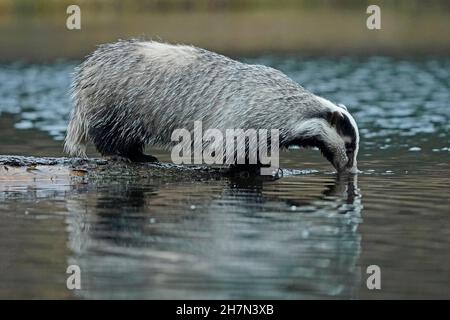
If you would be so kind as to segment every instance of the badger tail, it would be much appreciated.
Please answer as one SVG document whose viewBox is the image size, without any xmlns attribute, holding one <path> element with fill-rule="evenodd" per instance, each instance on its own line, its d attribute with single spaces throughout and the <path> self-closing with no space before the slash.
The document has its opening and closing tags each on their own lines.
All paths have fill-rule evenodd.
<svg viewBox="0 0 450 320">
<path fill-rule="evenodd" d="M 70 155 L 75 156 L 86 157 L 86 145 L 88 141 L 88 133 L 87 120 L 85 116 L 82 111 L 83 107 L 79 105 L 75 105 L 75 107 L 71 114 L 70 121 L 68 127 L 64 145 L 64 151 Z"/>
</svg>

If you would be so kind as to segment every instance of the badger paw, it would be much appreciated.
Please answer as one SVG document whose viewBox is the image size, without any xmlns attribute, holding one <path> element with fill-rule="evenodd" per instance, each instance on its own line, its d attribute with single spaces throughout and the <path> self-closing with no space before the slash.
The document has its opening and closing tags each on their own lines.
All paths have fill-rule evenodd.
<svg viewBox="0 0 450 320">
<path fill-rule="evenodd" d="M 105 156 L 105 157 L 108 161 L 117 162 L 123 162 L 130 163 L 133 161 L 130 158 L 122 156 L 116 155 L 111 155 L 109 156 Z"/>
<path fill-rule="evenodd" d="M 130 158 L 132 162 L 159 162 L 159 160 L 155 157 L 150 155 L 142 154 Z"/>
</svg>

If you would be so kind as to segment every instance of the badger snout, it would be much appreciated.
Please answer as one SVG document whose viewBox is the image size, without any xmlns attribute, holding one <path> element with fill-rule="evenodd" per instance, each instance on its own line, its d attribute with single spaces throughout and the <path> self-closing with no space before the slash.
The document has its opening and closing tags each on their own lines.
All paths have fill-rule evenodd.
<svg viewBox="0 0 450 320">
<path fill-rule="evenodd" d="M 357 167 L 357 165 L 352 163 L 353 164 L 347 165 L 349 164 L 345 164 L 341 166 L 337 165 L 334 165 L 336 170 L 338 174 L 357 174 L 359 171 Z"/>
<path fill-rule="evenodd" d="M 331 161 L 336 170 L 338 174 L 355 174 L 359 172 L 357 165 L 356 160 L 353 154 L 349 156 L 338 156 L 334 157 L 333 161 Z"/>
<path fill-rule="evenodd" d="M 340 168 L 336 167 L 334 168 L 336 169 L 338 174 L 357 174 L 359 171 L 357 167 L 355 166 L 349 167 L 345 166 Z"/>
<path fill-rule="evenodd" d="M 352 174 L 356 174 L 360 172 L 359 171 L 357 167 L 358 166 L 353 166 L 351 167 L 345 167 L 342 171 L 338 171 L 338 173 Z"/>
</svg>

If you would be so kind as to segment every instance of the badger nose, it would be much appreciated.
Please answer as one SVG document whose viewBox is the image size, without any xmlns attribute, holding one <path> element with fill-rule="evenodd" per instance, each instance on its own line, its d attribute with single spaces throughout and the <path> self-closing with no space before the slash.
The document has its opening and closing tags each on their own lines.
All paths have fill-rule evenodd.
<svg viewBox="0 0 450 320">
<path fill-rule="evenodd" d="M 350 168 L 349 173 L 354 174 L 356 174 L 360 172 L 356 166 L 354 166 Z"/>
<path fill-rule="evenodd" d="M 347 173 L 352 174 L 356 174 L 362 171 L 359 171 L 356 165 L 355 165 L 351 167 L 346 167 L 344 171 Z"/>
<path fill-rule="evenodd" d="M 337 170 L 338 174 L 356 174 L 360 172 L 357 167 L 358 166 L 354 166 L 348 167 L 350 166 L 344 166 L 339 168 L 338 166 L 335 166 L 336 170 Z"/>
<path fill-rule="evenodd" d="M 344 165 L 345 166 L 343 166 L 338 163 L 333 163 L 333 165 L 335 168 L 337 172 L 337 173 L 341 174 L 342 173 L 347 173 L 349 169 L 349 168 Z"/>
</svg>

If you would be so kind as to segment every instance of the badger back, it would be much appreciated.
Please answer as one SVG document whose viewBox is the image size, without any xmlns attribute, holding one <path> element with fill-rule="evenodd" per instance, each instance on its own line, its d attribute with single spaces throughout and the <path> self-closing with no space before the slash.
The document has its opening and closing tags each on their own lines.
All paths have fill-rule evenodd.
<svg viewBox="0 0 450 320">
<path fill-rule="evenodd" d="M 184 45 L 174 45 L 150 41 L 129 40 L 101 46 L 78 67 L 75 74 L 72 91 L 74 107 L 66 141 L 66 149 L 72 153 L 82 153 L 86 141 L 93 141 L 97 148 L 113 152 L 122 145 L 151 144 L 169 148 L 173 145 L 170 137 L 175 129 L 183 128 L 193 131 L 194 121 L 201 121 L 204 129 L 215 128 L 223 132 L 227 129 L 280 129 L 281 143 L 285 145 L 300 133 L 298 129 L 308 127 L 312 120 L 323 117 L 326 106 L 318 100 L 316 96 L 304 89 L 281 72 L 266 66 L 245 64 L 206 50 Z"/>
<path fill-rule="evenodd" d="M 73 151 L 76 145 L 100 137 L 107 140 L 109 144 L 132 142 L 137 140 L 165 147 L 171 147 L 170 134 L 177 128 L 192 130 L 194 121 L 202 121 L 204 128 L 215 128 L 222 130 L 229 128 L 253 129 L 266 128 L 275 128 L 288 130 L 289 125 L 307 115 L 308 98 L 312 95 L 279 71 L 265 66 L 244 64 L 215 53 L 190 46 L 128 40 L 101 46 L 76 69 L 72 93 L 75 106 L 70 126 L 76 129 L 70 131 L 66 140 L 66 148 Z"/>
</svg>

